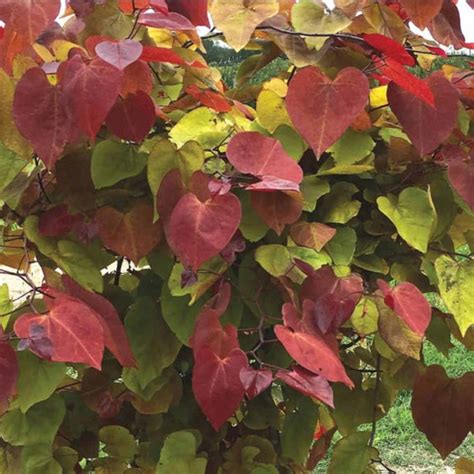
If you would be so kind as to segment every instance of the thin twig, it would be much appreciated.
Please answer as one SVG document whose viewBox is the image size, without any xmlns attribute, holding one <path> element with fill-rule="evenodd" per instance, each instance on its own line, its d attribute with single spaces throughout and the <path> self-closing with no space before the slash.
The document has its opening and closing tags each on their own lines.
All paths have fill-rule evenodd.
<svg viewBox="0 0 474 474">
<path fill-rule="evenodd" d="M 372 424 L 371 433 L 369 441 L 369 446 L 373 446 L 376 430 L 376 422 L 378 403 L 378 399 L 380 384 L 380 377 L 381 371 L 380 373 L 381 358 L 380 354 L 377 354 L 376 365 L 376 379 L 374 391 L 373 413 L 372 416 Z"/>
</svg>

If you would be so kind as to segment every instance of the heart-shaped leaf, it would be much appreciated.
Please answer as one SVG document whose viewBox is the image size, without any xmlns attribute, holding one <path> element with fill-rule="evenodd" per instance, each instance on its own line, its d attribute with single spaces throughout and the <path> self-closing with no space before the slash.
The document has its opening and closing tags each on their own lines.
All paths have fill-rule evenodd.
<svg viewBox="0 0 474 474">
<path fill-rule="evenodd" d="M 202 202 L 194 193 L 187 193 L 179 200 L 172 213 L 166 231 L 169 245 L 185 267 L 189 266 L 196 271 L 202 263 L 217 255 L 225 248 L 232 238 L 240 223 L 241 217 L 241 207 L 240 202 L 236 196 L 232 194 L 210 196 Z"/>
<path fill-rule="evenodd" d="M 369 91 L 369 83 L 367 78 L 360 70 L 350 67 L 341 70 L 333 82 L 316 67 L 307 67 L 298 72 L 291 81 L 286 99 L 287 108 L 291 119 L 296 128 L 310 145 L 317 158 L 340 138 L 351 124 L 364 109 L 367 103 Z"/>
<path fill-rule="evenodd" d="M 273 375 L 271 370 L 267 369 L 259 369 L 257 370 L 251 367 L 245 367 L 241 369 L 239 374 L 241 383 L 244 387 L 246 396 L 250 400 L 254 398 L 268 388 L 271 384 L 273 379 Z"/>
<path fill-rule="evenodd" d="M 448 176 L 450 184 L 463 200 L 474 210 L 474 159 L 470 158 L 467 161 L 457 160 L 450 161 L 448 165 Z"/>
<path fill-rule="evenodd" d="M 428 1 L 424 0 L 400 0 L 401 5 L 406 11 L 410 18 L 416 26 L 422 30 L 425 29 L 428 24 L 440 11 L 443 4 L 443 0 L 432 0 Z"/>
<path fill-rule="evenodd" d="M 167 0 L 169 11 L 176 12 L 188 18 L 194 25 L 199 26 L 203 26 L 210 27 L 209 19 L 208 14 L 208 0 Z"/>
<path fill-rule="evenodd" d="M 161 237 L 161 232 L 159 223 L 153 223 L 153 207 L 145 202 L 138 202 L 130 211 L 123 213 L 111 207 L 105 207 L 98 210 L 96 214 L 96 220 L 99 226 L 99 235 L 106 247 L 120 255 L 128 257 L 137 264 L 141 259 L 149 254 L 159 242 Z"/>
<path fill-rule="evenodd" d="M 124 70 L 128 66 L 140 58 L 144 47 L 137 41 L 129 39 L 125 39 L 117 42 L 111 41 L 104 41 L 99 43 L 95 48 L 96 54 L 103 60 L 120 70 Z"/>
<path fill-rule="evenodd" d="M 404 89 L 394 82 L 389 83 L 387 94 L 389 103 L 392 110 L 415 147 L 422 156 L 430 153 L 438 147 L 442 142 L 448 138 L 456 125 L 458 114 L 458 91 L 442 75 L 434 74 L 425 80 L 431 89 L 435 99 L 434 108 L 423 100 Z"/>
</svg>

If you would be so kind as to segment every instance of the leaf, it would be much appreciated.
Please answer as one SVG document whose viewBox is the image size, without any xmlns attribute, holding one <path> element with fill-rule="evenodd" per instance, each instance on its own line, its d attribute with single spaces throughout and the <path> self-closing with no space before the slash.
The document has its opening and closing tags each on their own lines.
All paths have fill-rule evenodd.
<svg viewBox="0 0 474 474">
<path fill-rule="evenodd" d="M 27 40 L 29 44 L 33 44 L 39 35 L 56 19 L 60 12 L 61 4 L 59 0 L 30 0 L 26 1 L 10 0 L 4 0 L 0 6 L 0 20 L 6 23 L 11 30 L 19 33 Z"/>
<path fill-rule="evenodd" d="M 286 100 L 287 108 L 292 121 L 298 131 L 310 145 L 317 158 L 340 138 L 354 120 L 365 107 L 368 99 L 369 91 L 368 78 L 360 71 L 351 67 L 341 70 L 333 82 L 316 67 L 308 67 L 298 72 L 291 80 Z"/>
<path fill-rule="evenodd" d="M 173 12 L 165 13 L 159 11 L 157 12 L 143 12 L 139 17 L 138 24 L 148 26 L 155 28 L 165 29 L 173 31 L 191 31 L 195 30 L 194 25 L 184 16 L 178 13 Z"/>
<path fill-rule="evenodd" d="M 176 473 L 178 468 L 180 472 L 194 474 L 204 474 L 206 469 L 207 462 L 206 458 L 196 457 L 196 454 L 199 443 L 194 432 L 186 431 L 178 431 L 168 435 L 164 441 L 164 445 L 161 451 L 159 462 L 156 469 L 156 474 L 171 474 Z"/>
<path fill-rule="evenodd" d="M 7 407 L 10 397 L 16 393 L 19 373 L 19 366 L 15 352 L 8 342 L 4 341 L 0 341 L 0 413 L 3 413 Z"/>
<path fill-rule="evenodd" d="M 350 128 L 349 128 L 337 142 L 328 149 L 328 150 L 332 155 L 336 164 L 343 165 L 351 165 L 357 163 L 370 154 L 375 146 L 375 142 L 369 134 L 356 132 Z"/>
<path fill-rule="evenodd" d="M 153 395 L 154 391 L 150 395 L 146 391 L 154 381 L 162 375 L 163 370 L 171 365 L 176 358 L 182 345 L 171 332 L 160 314 L 159 309 L 152 299 L 147 297 L 140 297 L 128 310 L 125 320 L 125 326 L 137 367 L 133 368 L 125 368 L 123 372 L 124 383 L 131 390 L 147 400 Z"/>
<path fill-rule="evenodd" d="M 377 283 L 384 296 L 385 304 L 394 310 L 394 311 L 408 326 L 412 330 L 418 334 L 424 335 L 427 328 L 431 320 L 431 306 L 421 291 L 414 285 L 408 282 L 403 282 L 392 288 L 383 280 L 377 280 Z"/>
<path fill-rule="evenodd" d="M 50 398 L 66 376 L 66 365 L 61 363 L 45 361 L 37 357 L 28 351 L 18 352 L 19 373 L 18 384 L 18 394 L 15 400 L 15 406 L 19 408 L 22 413 L 26 413 L 34 405 Z M 36 381 L 32 389 L 32 381 Z"/>
<path fill-rule="evenodd" d="M 136 94 L 129 94 L 123 99 L 120 97 L 110 111 L 106 119 L 106 125 L 116 136 L 124 140 L 131 141 L 138 143 L 144 140 L 150 131 L 154 124 L 156 119 L 155 104 L 149 95 L 139 90 Z"/>
<path fill-rule="evenodd" d="M 71 123 L 63 105 L 64 95 L 59 87 L 55 87 L 50 84 L 45 73 L 39 67 L 28 70 L 18 83 L 15 93 L 13 107 L 13 114 L 16 125 L 24 137 L 28 139 L 37 154 L 45 163 L 48 168 L 52 169 L 62 153 L 71 133 Z M 32 111 L 33 102 L 35 106 Z"/>
<path fill-rule="evenodd" d="M 220 253 L 228 244 L 238 228 L 241 218 L 241 209 L 240 202 L 234 194 L 229 194 L 211 196 L 209 190 L 203 200 L 192 193 L 187 193 L 179 200 L 172 213 L 166 231 L 168 243 L 183 265 L 196 270 L 206 261 Z"/>
<path fill-rule="evenodd" d="M 275 191 L 271 192 L 252 192 L 251 197 L 251 202 L 252 206 L 260 218 L 272 229 L 280 236 L 287 224 L 292 224 L 298 220 L 301 216 L 303 203 L 301 194 L 294 191 Z"/>
<path fill-rule="evenodd" d="M 31 150 L 29 144 L 16 127 L 13 115 L 13 103 L 16 84 L 13 78 L 9 77 L 7 73 L 2 69 L 0 69 L 0 99 L 0 141 L 4 146 L 22 157 L 26 157 L 30 155 Z"/>
<path fill-rule="evenodd" d="M 320 374 L 324 377 L 333 382 L 342 382 L 349 386 L 353 385 L 352 381 L 349 379 L 339 358 L 327 344 L 322 337 L 316 334 L 311 334 L 300 331 L 294 330 L 282 325 L 275 325 L 275 334 L 293 359 L 306 369 L 315 374 Z"/>
<path fill-rule="evenodd" d="M 294 242 L 298 245 L 314 249 L 319 252 L 336 234 L 336 230 L 324 224 L 313 222 L 300 221 L 292 225 L 290 229 L 290 235 Z"/>
<path fill-rule="evenodd" d="M 125 39 L 117 42 L 107 41 L 100 42 L 95 48 L 95 52 L 99 58 L 122 71 L 128 66 L 140 58 L 144 47 L 137 41 L 130 39 Z"/>
<path fill-rule="evenodd" d="M 50 237 L 60 237 L 65 235 L 74 230 L 75 227 L 83 222 L 83 217 L 78 214 L 69 214 L 67 206 L 61 205 L 48 210 L 41 214 L 38 223 L 38 230 L 43 236 Z"/>
<path fill-rule="evenodd" d="M 402 7 L 406 10 L 408 15 L 415 25 L 422 30 L 426 28 L 431 20 L 440 12 L 444 0 L 435 0 L 428 2 L 421 0 L 400 0 Z"/>
<path fill-rule="evenodd" d="M 316 3 L 311 0 L 303 0 L 295 4 L 291 11 L 291 21 L 293 26 L 296 31 L 308 34 L 314 34 L 331 35 L 339 32 L 343 30 L 351 24 L 351 20 L 339 9 L 335 9 L 329 12 L 326 9 L 323 5 Z M 327 39 L 327 35 L 322 37 L 306 37 L 305 40 L 309 47 L 318 49 L 322 47 Z"/>
<path fill-rule="evenodd" d="M 415 66 L 416 62 L 415 60 L 401 44 L 383 35 L 377 34 L 364 34 L 363 38 L 368 44 L 388 58 L 392 59 L 405 66 Z"/>
<path fill-rule="evenodd" d="M 456 125 L 458 113 L 458 94 L 454 87 L 443 77 L 437 74 L 432 74 L 426 81 L 434 96 L 434 108 L 414 95 L 393 82 L 389 84 L 387 95 L 390 107 L 415 147 L 422 156 L 429 154 L 448 138 Z"/>
<path fill-rule="evenodd" d="M 412 410 L 413 418 L 418 429 L 424 433 L 430 442 L 437 450 L 444 459 L 455 449 L 459 446 L 472 428 L 473 421 L 472 412 L 468 407 L 472 407 L 472 394 L 474 390 L 474 373 L 469 372 L 460 378 L 454 379 L 449 379 L 443 367 L 436 365 L 431 365 L 422 373 L 418 374 L 413 387 Z"/>
<path fill-rule="evenodd" d="M 168 0 L 168 6 L 170 11 L 178 13 L 186 17 L 196 26 L 205 26 L 210 27 L 208 15 L 208 4 L 207 0 Z"/>
<path fill-rule="evenodd" d="M 238 0 L 231 2 L 223 0 L 211 0 L 209 9 L 216 27 L 223 32 L 227 42 L 234 50 L 239 51 L 245 47 L 249 41 L 257 26 L 267 19 L 277 14 L 279 10 L 278 0 Z"/>
<path fill-rule="evenodd" d="M 94 59 L 88 64 L 84 63 L 78 54 L 60 66 L 58 74 L 63 93 L 63 98 L 68 115 L 74 122 L 89 138 L 94 139 L 101 126 L 114 104 L 120 92 L 122 74 L 120 70 L 99 58 Z"/>
<path fill-rule="evenodd" d="M 448 163 L 448 176 L 449 182 L 458 195 L 469 205 L 472 210 L 474 210 L 474 196 L 472 184 L 474 179 L 474 161 L 472 158 L 466 161 L 453 160 Z"/>
<path fill-rule="evenodd" d="M 137 450 L 137 444 L 135 438 L 124 426 L 113 425 L 102 427 L 99 431 L 99 440 L 105 445 L 104 452 L 113 457 L 121 460 L 128 461 L 132 461 Z"/>
<path fill-rule="evenodd" d="M 316 399 L 334 408 L 333 393 L 332 388 L 324 377 L 320 375 L 317 375 L 299 366 L 295 366 L 292 371 L 277 371 L 276 378 L 286 383 L 287 385 L 305 395 Z"/>
<path fill-rule="evenodd" d="M 281 444 L 282 456 L 299 464 L 303 464 L 306 460 L 308 452 L 313 442 L 313 436 L 318 417 L 318 407 L 313 401 L 303 396 L 294 409 L 287 411 L 281 433 Z"/>
<path fill-rule="evenodd" d="M 147 154 L 139 152 L 131 145 L 108 140 L 103 140 L 94 147 L 91 163 L 91 174 L 94 185 L 96 189 L 101 189 L 105 187 L 112 186 L 124 179 L 135 176 L 143 170 L 147 162 Z"/>
<path fill-rule="evenodd" d="M 149 254 L 156 246 L 159 242 L 161 237 L 160 227 L 158 223 L 153 223 L 153 207 L 144 201 L 138 201 L 128 212 L 124 213 L 110 207 L 103 207 L 98 210 L 95 217 L 99 227 L 99 235 L 106 247 L 123 256 L 130 258 L 134 263 L 138 264 L 141 259 Z"/>
<path fill-rule="evenodd" d="M 349 472 L 352 474 L 363 474 L 367 472 L 367 468 L 371 460 L 378 458 L 378 452 L 375 448 L 368 446 L 370 436 L 370 432 L 367 431 L 363 432 L 356 432 L 339 440 L 335 445 L 334 450 L 328 469 L 328 474 L 343 474 Z"/>
<path fill-rule="evenodd" d="M 378 328 L 378 312 L 377 307 L 371 299 L 366 298 L 362 298 L 357 305 L 351 317 L 351 323 L 354 328 L 360 335 L 365 336 L 376 332 Z"/>
<path fill-rule="evenodd" d="M 449 310 L 453 315 L 462 335 L 465 336 L 468 330 L 474 323 L 474 299 L 471 287 L 474 280 L 474 260 L 467 260 L 458 262 L 447 256 L 440 256 L 435 262 L 436 274 L 439 282 L 438 285 L 441 297 Z"/>
<path fill-rule="evenodd" d="M 59 395 L 54 395 L 45 401 L 39 403 L 30 408 L 27 413 L 23 413 L 18 409 L 12 410 L 6 413 L 0 420 L 0 431 L 4 440 L 12 446 L 28 446 L 40 444 L 52 444 L 58 430 L 64 418 L 66 411 L 64 402 Z"/>
<path fill-rule="evenodd" d="M 186 88 L 186 93 L 190 95 L 202 104 L 207 106 L 217 112 L 229 112 L 233 109 L 231 105 L 226 98 L 219 94 L 210 90 L 204 90 L 200 89 L 197 85 L 193 84 Z"/>
<path fill-rule="evenodd" d="M 268 245 L 262 245 L 257 248 L 255 254 L 255 261 L 259 263 L 266 272 L 275 277 L 280 277 L 288 275 L 295 266 L 289 250 L 286 246 L 277 244 L 272 244 Z"/>
<path fill-rule="evenodd" d="M 288 115 L 285 105 L 284 97 L 273 90 L 268 90 L 264 89 L 259 93 L 257 100 L 256 109 L 258 122 L 271 133 L 273 133 L 281 126 L 291 126 L 291 122 Z"/>
<path fill-rule="evenodd" d="M 375 32 L 391 38 L 400 43 L 404 41 L 409 30 L 405 25 L 401 17 L 391 8 L 387 5 L 370 3 L 372 4 L 365 5 L 362 9 L 363 17 L 369 24 L 364 28 L 371 27 L 375 30 Z"/>
<path fill-rule="evenodd" d="M 239 377 L 241 382 L 245 390 L 245 394 L 248 400 L 250 400 L 256 397 L 270 386 L 273 380 L 273 375 L 270 369 L 254 369 L 251 367 L 244 367 L 240 370 Z"/>
<path fill-rule="evenodd" d="M 107 299 L 100 295 L 84 289 L 66 275 L 63 275 L 62 282 L 68 294 L 75 298 L 81 300 L 96 312 L 97 317 L 103 328 L 105 345 L 114 355 L 123 367 L 131 367 L 135 366 L 135 362 L 125 330 L 116 309 Z"/>
<path fill-rule="evenodd" d="M 353 260 L 357 242 L 357 233 L 350 227 L 339 227 L 335 235 L 328 243 L 326 247 L 326 250 L 331 257 L 335 265 L 350 265 Z"/>
<path fill-rule="evenodd" d="M 47 444 L 38 444 L 23 447 L 21 454 L 21 458 L 22 472 L 34 474 L 61 474 L 64 472 L 60 464 L 53 458 L 52 447 Z"/>
<path fill-rule="evenodd" d="M 205 346 L 200 349 L 196 356 L 192 382 L 193 392 L 197 402 L 216 432 L 231 417 L 238 408 L 244 396 L 245 390 L 239 378 L 240 371 L 248 365 L 247 357 L 241 349 L 233 349 L 226 357 L 221 357 L 212 351 L 209 347 Z"/>
<path fill-rule="evenodd" d="M 230 162 L 236 169 L 242 173 L 250 174 L 261 179 L 268 177 L 273 177 L 293 182 L 299 184 L 303 178 L 303 173 L 301 168 L 285 151 L 280 143 L 274 139 L 263 135 L 257 132 L 240 132 L 233 137 L 229 143 L 227 149 L 227 156 Z"/>
<path fill-rule="evenodd" d="M 185 59 L 172 49 L 150 46 L 145 46 L 142 54 L 140 58 L 142 61 L 151 62 L 159 62 L 168 63 L 185 66 L 197 67 L 202 68 L 207 67 L 202 63 L 197 61 L 187 62 Z M 231 109 L 230 106 L 228 111 Z"/>
<path fill-rule="evenodd" d="M 465 38 L 462 32 L 460 15 L 459 10 L 453 2 L 448 0 L 443 0 L 441 11 L 433 19 L 428 26 L 430 32 L 435 40 L 439 43 L 446 45 L 451 45 L 457 49 L 464 47 L 465 43 Z"/>
<path fill-rule="evenodd" d="M 470 474 L 474 469 L 474 461 L 471 460 L 464 457 L 460 457 L 456 462 L 455 469 L 455 473 L 458 474 Z M 474 9 L 474 5 L 473 3 L 473 7 Z"/>
<path fill-rule="evenodd" d="M 46 296 L 49 311 L 45 314 L 38 314 L 34 313 L 24 314 L 14 322 L 14 331 L 18 337 L 24 339 L 30 339 L 33 330 L 39 326 L 44 330 L 44 337 L 51 341 L 52 351 L 50 357 L 45 357 L 41 349 L 30 343 L 30 350 L 40 357 L 59 362 L 77 362 L 89 365 L 100 370 L 104 348 L 104 338 L 103 329 L 93 310 L 81 301 L 54 290 L 52 294 L 53 298 Z"/>
<path fill-rule="evenodd" d="M 317 203 L 321 197 L 330 192 L 330 188 L 329 183 L 325 180 L 320 178 L 316 175 L 306 175 L 303 179 L 301 186 L 301 192 L 302 192 L 304 201 L 303 206 L 303 210 L 311 212 L 315 210 Z"/>
<path fill-rule="evenodd" d="M 360 190 L 352 183 L 339 181 L 332 186 L 328 194 L 325 195 L 320 205 L 319 210 L 323 221 L 330 223 L 345 224 L 349 222 L 353 217 L 357 216 L 361 207 L 361 202 L 357 200 L 353 200 L 352 196 Z"/>
<path fill-rule="evenodd" d="M 418 188 L 411 187 L 403 190 L 398 197 L 392 195 L 384 196 L 377 198 L 377 204 L 381 212 L 386 215 L 395 226 L 400 236 L 411 246 L 421 252 L 426 253 L 436 224 L 436 214 L 430 199 L 428 193 Z"/>
</svg>

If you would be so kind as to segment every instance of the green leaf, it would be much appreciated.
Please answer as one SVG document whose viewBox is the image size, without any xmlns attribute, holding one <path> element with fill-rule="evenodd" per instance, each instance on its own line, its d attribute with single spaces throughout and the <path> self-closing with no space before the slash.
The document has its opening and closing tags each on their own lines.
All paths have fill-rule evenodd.
<svg viewBox="0 0 474 474">
<path fill-rule="evenodd" d="M 357 305 L 352 315 L 350 321 L 353 327 L 362 337 L 373 333 L 377 331 L 378 313 L 377 307 L 371 299 L 367 298 L 362 298 Z"/>
<path fill-rule="evenodd" d="M 55 450 L 53 454 L 54 459 L 61 465 L 63 474 L 72 474 L 76 473 L 75 468 L 80 459 L 77 451 L 67 446 L 62 446 Z"/>
<path fill-rule="evenodd" d="M 128 388 L 145 399 L 150 399 L 154 392 L 144 393 L 148 386 L 159 377 L 165 368 L 170 366 L 174 361 L 182 345 L 170 330 L 160 314 L 159 308 L 150 297 L 141 297 L 130 308 L 125 319 L 125 327 L 138 368 L 124 368 L 123 373 L 124 383 Z"/>
<path fill-rule="evenodd" d="M 350 265 L 354 255 L 357 241 L 357 233 L 350 227 L 339 227 L 337 230 L 336 235 L 327 243 L 325 248 L 331 257 L 335 265 Z"/>
<path fill-rule="evenodd" d="M 440 256 L 435 263 L 436 272 L 439 282 L 439 288 L 440 294 L 450 313 L 452 313 L 463 337 L 474 322 L 474 260 L 470 260 L 456 261 L 447 256 Z"/>
<path fill-rule="evenodd" d="M 311 398 L 302 397 L 294 410 L 286 414 L 281 434 L 282 456 L 299 464 L 304 464 L 313 440 L 314 431 L 318 418 L 318 408 Z"/>
<path fill-rule="evenodd" d="M 66 375 L 67 369 L 65 364 L 56 362 L 50 362 L 39 358 L 29 351 L 17 352 L 17 357 L 19 365 L 19 377 L 17 383 L 17 388 L 18 394 L 12 406 L 18 407 L 24 414 L 35 404 L 49 398 L 54 392 Z"/>
<path fill-rule="evenodd" d="M 133 435 L 124 427 L 116 425 L 109 425 L 111 426 L 106 426 L 100 429 L 99 434 L 99 440 L 105 445 L 104 450 L 109 456 L 125 461 L 128 461 L 132 460 L 137 451 L 137 443 Z"/>
<path fill-rule="evenodd" d="M 206 469 L 207 461 L 205 458 L 200 458 L 196 457 L 198 442 L 195 435 L 191 432 L 187 431 L 178 431 L 167 436 L 165 440 L 164 445 L 161 451 L 160 459 L 156 470 L 156 474 L 204 474 Z"/>
<path fill-rule="evenodd" d="M 113 185 L 124 179 L 135 176 L 141 172 L 146 165 L 147 159 L 147 155 L 137 151 L 136 147 L 128 144 L 108 140 L 104 140 L 96 145 L 93 152 L 91 162 L 91 175 L 95 188 L 99 189 Z"/>
<path fill-rule="evenodd" d="M 391 195 L 384 197 L 379 197 L 376 201 L 381 212 L 389 218 L 395 226 L 400 236 L 410 245 L 421 252 L 426 253 L 430 241 L 437 221 L 436 214 L 433 205 L 427 192 L 418 188 L 411 187 L 403 190 L 398 197 Z"/>
<path fill-rule="evenodd" d="M 38 443 L 30 446 L 25 446 L 22 450 L 21 458 L 22 474 L 63 474 L 63 470 L 60 464 L 53 458 L 51 446 L 47 444 L 42 444 Z"/>
<path fill-rule="evenodd" d="M 361 206 L 360 202 L 356 200 L 352 200 L 352 196 L 359 191 L 357 187 L 354 184 L 346 182 L 338 182 L 333 185 L 329 193 L 324 197 L 319 209 L 323 222 L 330 223 L 346 224 L 350 220 L 358 214 Z"/>
<path fill-rule="evenodd" d="M 352 165 L 360 161 L 369 155 L 375 146 L 375 142 L 369 134 L 356 132 L 350 128 L 349 128 L 339 140 L 327 150 L 332 154 L 335 162 L 339 165 Z"/>
<path fill-rule="evenodd" d="M 59 395 L 54 395 L 46 401 L 38 403 L 30 408 L 27 413 L 22 413 L 20 409 L 15 409 L 8 412 L 0 419 L 0 432 L 3 439 L 8 443 L 14 446 L 26 446 L 38 444 L 51 444 L 53 441 L 66 413 L 64 402 Z"/>
<path fill-rule="evenodd" d="M 3 189 L 9 185 L 28 163 L 29 162 L 20 157 L 11 151 L 7 148 L 0 141 L 0 199 L 3 200 L 4 199 L 2 193 Z M 4 73 L 1 70 L 0 75 Z"/>
<path fill-rule="evenodd" d="M 262 239 L 267 234 L 269 227 L 262 220 L 255 211 L 251 203 L 250 192 L 240 193 L 239 198 L 241 202 L 242 210 L 242 219 L 239 228 L 244 238 L 252 242 L 256 242 Z"/>
<path fill-rule="evenodd" d="M 370 437 L 370 432 L 356 432 L 340 440 L 336 443 L 328 470 L 328 474 L 346 474 L 350 472 L 352 474 L 364 474 L 369 464 L 372 459 L 378 459 L 378 450 L 368 445 Z"/>
<path fill-rule="evenodd" d="M 6 328 L 10 318 L 7 314 L 11 312 L 13 308 L 13 305 L 9 295 L 9 288 L 8 284 L 4 283 L 5 284 L 0 285 L 0 315 L 4 315 L 0 319 L 0 326 L 4 329 Z"/>
<path fill-rule="evenodd" d="M 291 127 L 287 125 L 280 125 L 276 130 L 272 136 L 278 140 L 279 140 L 285 150 L 291 157 L 297 161 L 299 161 L 303 155 L 307 148 L 306 144 L 299 134 Z"/>
<path fill-rule="evenodd" d="M 330 192 L 330 187 L 329 183 L 325 180 L 320 178 L 316 175 L 308 175 L 303 177 L 303 181 L 300 187 L 304 199 L 303 210 L 311 212 L 315 210 L 318 200 L 323 196 Z"/>
<path fill-rule="evenodd" d="M 292 258 L 287 247 L 283 245 L 271 244 L 273 245 L 265 245 L 258 248 L 255 253 L 255 259 L 271 276 L 280 277 L 286 275 L 291 270 L 294 265 Z"/>
</svg>

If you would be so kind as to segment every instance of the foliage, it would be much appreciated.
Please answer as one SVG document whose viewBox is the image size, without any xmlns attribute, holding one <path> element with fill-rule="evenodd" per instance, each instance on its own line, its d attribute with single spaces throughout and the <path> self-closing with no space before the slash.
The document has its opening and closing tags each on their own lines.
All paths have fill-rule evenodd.
<svg viewBox="0 0 474 474">
<path fill-rule="evenodd" d="M 330 451 L 328 473 L 373 473 L 385 458 L 377 443 L 377 423 L 388 414 L 398 395 L 412 389 L 413 420 L 443 458 L 458 447 L 473 428 L 473 371 L 454 377 L 440 366 L 426 363 L 423 350 L 428 342 L 448 356 L 453 337 L 471 351 L 473 346 L 474 214 L 472 136 L 473 77 L 468 64 L 432 66 L 443 53 L 438 44 L 465 46 L 455 1 L 338 0 L 332 12 L 313 0 L 226 1 L 222 0 L 69 0 L 65 25 L 56 24 L 60 0 L 3 1 L 0 9 L 0 128 L 1 274 L 16 277 L 31 288 L 23 297 L 11 297 L 7 285 L 0 286 L 1 329 L 0 336 L 0 472 L 248 473 L 311 472 Z M 231 90 L 226 87 L 218 69 L 208 64 L 197 26 L 209 26 L 209 12 L 216 28 L 207 36 L 223 38 L 242 58 Z M 408 22 L 428 27 L 437 43 L 426 41 L 409 31 Z M 278 61 L 285 65 L 262 83 L 255 79 Z M 42 270 L 41 283 L 32 278 L 34 268 Z"/>
</svg>

